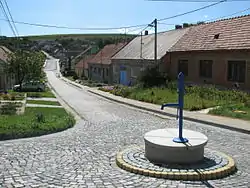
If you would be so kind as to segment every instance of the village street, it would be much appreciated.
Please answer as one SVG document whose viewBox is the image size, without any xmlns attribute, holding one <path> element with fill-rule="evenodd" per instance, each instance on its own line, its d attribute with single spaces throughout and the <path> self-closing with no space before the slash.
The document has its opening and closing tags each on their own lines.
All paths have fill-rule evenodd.
<svg viewBox="0 0 250 188">
<path fill-rule="evenodd" d="M 39 137 L 0 142 L 0 187 L 42 187 L 136 187 L 244 187 L 248 187 L 250 183 L 250 162 L 249 158 L 250 154 L 250 135 L 245 134 L 205 125 L 189 122 L 185 122 L 184 127 L 193 130 L 199 131 L 207 135 L 209 139 L 207 147 L 224 152 L 234 158 L 237 163 L 238 171 L 236 174 L 221 180 L 216 180 L 205 182 L 192 182 L 174 181 L 152 178 L 133 174 L 120 169 L 115 164 L 115 156 L 118 151 L 123 148 L 134 144 L 139 145 L 144 145 L 143 136 L 147 131 L 159 128 L 170 127 L 177 127 L 176 120 L 166 120 L 104 99 L 91 94 L 86 91 L 67 84 L 55 75 L 56 66 L 56 60 L 51 60 L 46 63 L 46 68 L 49 82 L 64 100 L 81 115 L 84 119 L 80 120 L 74 127 L 65 131 L 58 133 Z"/>
</svg>

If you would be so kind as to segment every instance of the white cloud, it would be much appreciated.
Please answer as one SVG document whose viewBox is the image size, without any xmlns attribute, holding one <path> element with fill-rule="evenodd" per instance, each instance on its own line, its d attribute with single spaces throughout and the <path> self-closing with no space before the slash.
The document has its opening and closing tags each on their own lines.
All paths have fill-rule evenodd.
<svg viewBox="0 0 250 188">
<path fill-rule="evenodd" d="M 208 15 L 204 15 L 204 18 L 208 18 Z"/>
</svg>

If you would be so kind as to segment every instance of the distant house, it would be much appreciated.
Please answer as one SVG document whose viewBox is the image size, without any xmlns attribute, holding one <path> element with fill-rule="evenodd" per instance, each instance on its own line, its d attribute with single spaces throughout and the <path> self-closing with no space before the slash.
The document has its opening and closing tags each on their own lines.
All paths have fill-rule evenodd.
<svg viewBox="0 0 250 188">
<path fill-rule="evenodd" d="M 167 53 L 172 46 L 187 32 L 189 28 L 184 29 L 180 29 L 163 32 L 157 34 L 157 64 L 155 64 L 154 57 L 154 44 L 155 38 L 154 34 L 139 36 L 135 38 L 130 42 L 121 50 L 114 56 L 112 57 L 113 71 L 113 79 L 114 83 L 118 83 L 121 84 L 126 85 L 131 82 L 135 82 L 145 68 L 149 66 L 159 66 L 159 69 L 163 72 L 167 72 L 168 68 L 165 66 L 169 64 L 165 63 L 168 62 L 170 57 L 168 53 Z"/>
<path fill-rule="evenodd" d="M 235 84 L 238 83 L 242 89 L 250 89 L 250 15 L 245 16 L 222 20 L 191 27 L 189 29 L 177 43 L 172 46 L 171 50 L 171 63 L 168 64 L 171 76 L 175 78 L 178 72 L 182 71 L 184 73 L 186 81 L 201 83 L 208 83 L 230 87 Z"/>
<path fill-rule="evenodd" d="M 3 46 L 0 46 L 0 91 L 6 90 L 11 88 L 13 86 L 14 82 L 12 78 L 6 73 L 5 68 L 8 62 L 8 56 L 11 52 L 10 50 Z"/>
<path fill-rule="evenodd" d="M 95 55 L 94 54 L 92 55 L 88 55 L 83 58 L 77 63 L 75 67 L 75 71 L 77 75 L 77 76 L 81 78 L 82 77 L 89 78 L 89 76 L 88 63 L 92 60 Z"/>
<path fill-rule="evenodd" d="M 99 51 L 88 63 L 89 71 L 89 76 L 91 80 L 94 80 L 100 82 L 112 83 L 113 81 L 113 68 L 111 62 L 111 58 L 118 52 L 127 44 L 125 43 L 119 43 L 117 44 L 111 44 L 104 46 L 104 48 Z"/>
</svg>

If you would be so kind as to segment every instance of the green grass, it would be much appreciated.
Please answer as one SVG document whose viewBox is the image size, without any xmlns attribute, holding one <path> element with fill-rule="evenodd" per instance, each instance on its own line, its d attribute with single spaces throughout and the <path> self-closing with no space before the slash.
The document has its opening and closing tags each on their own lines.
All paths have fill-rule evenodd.
<svg viewBox="0 0 250 188">
<path fill-rule="evenodd" d="M 0 118 L 1 125 L 0 128 L 0 140 L 23 138 L 43 135 L 58 132 L 73 127 L 75 123 L 74 117 L 66 112 L 63 108 L 26 108 L 25 114 L 21 115 L 1 115 Z"/>
<path fill-rule="evenodd" d="M 8 93 L 18 95 L 18 94 L 22 94 L 27 93 L 27 97 L 38 98 L 56 98 L 55 96 L 49 88 L 45 88 L 47 89 L 43 92 L 15 92 L 12 90 L 8 90 Z"/>
<path fill-rule="evenodd" d="M 45 90 L 47 91 L 41 92 L 27 92 L 27 97 L 38 98 L 56 98 L 54 94 L 48 89 Z"/>
<path fill-rule="evenodd" d="M 184 110 L 195 111 L 218 106 L 222 107 L 211 111 L 210 110 L 210 114 L 214 114 L 250 120 L 250 104 L 250 95 L 246 93 L 238 91 L 228 90 L 222 91 L 217 89 L 213 87 L 200 87 L 196 86 L 190 88 L 186 87 L 186 92 L 184 98 Z M 176 103 L 178 100 L 178 96 L 177 91 L 175 87 L 153 88 L 131 87 L 127 87 L 117 86 L 113 88 L 98 88 L 103 91 L 107 91 L 115 95 L 137 100 L 156 104 L 160 105 L 166 103 Z M 241 110 L 249 112 L 245 114 L 234 112 L 233 109 Z"/>
<path fill-rule="evenodd" d="M 225 105 L 221 107 L 214 109 L 210 111 L 209 110 L 209 114 L 213 114 L 216 115 L 229 117 L 242 119 L 249 120 L 250 120 L 250 107 L 243 104 L 233 104 L 231 105 Z"/>
<path fill-rule="evenodd" d="M 73 79 L 73 76 L 68 76 L 64 77 L 72 81 L 76 81 Z"/>
<path fill-rule="evenodd" d="M 113 33 L 115 34 L 110 33 L 108 34 L 58 34 L 46 35 L 42 35 L 26 36 L 22 36 L 28 38 L 30 40 L 53 40 L 63 38 L 67 38 L 84 39 L 92 39 L 101 38 L 118 37 L 124 37 L 124 35 Z M 132 35 L 127 35 L 130 36 L 134 36 Z"/>
<path fill-rule="evenodd" d="M 37 104 L 46 105 L 50 105 L 61 106 L 59 102 L 55 101 L 45 101 L 41 100 L 43 101 L 39 100 L 27 100 L 27 103 L 30 104 Z"/>
</svg>

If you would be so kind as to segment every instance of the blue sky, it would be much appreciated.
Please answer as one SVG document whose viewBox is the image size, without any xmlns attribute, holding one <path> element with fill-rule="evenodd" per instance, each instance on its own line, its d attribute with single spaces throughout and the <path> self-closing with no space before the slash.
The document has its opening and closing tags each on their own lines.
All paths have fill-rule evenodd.
<svg viewBox="0 0 250 188">
<path fill-rule="evenodd" d="M 53 25 L 58 25 L 62 26 L 83 28 L 90 27 L 122 27 L 130 25 L 145 24 L 150 23 L 155 18 L 160 19 L 195 9 L 213 3 L 181 2 L 156 2 L 140 0 L 5 0 L 7 1 L 13 17 L 15 21 Z M 162 22 L 169 24 L 181 24 L 185 22 L 194 22 L 216 18 L 222 16 L 229 15 L 235 12 L 250 8 L 250 1 L 243 1 L 239 2 L 225 2 L 203 10 L 187 15 L 164 21 Z M 74 30 L 51 28 L 38 27 L 26 25 L 16 24 L 20 36 L 27 35 L 54 34 L 81 33 L 107 33 L 126 32 L 122 29 L 103 31 L 92 31 Z M 8 24 L 6 21 L 0 20 L 0 35 L 13 36 Z M 158 24 L 158 30 L 161 31 L 173 29 L 174 25 L 168 25 Z M 134 28 L 126 31 L 129 32 L 137 33 L 143 28 Z M 250 14 L 250 10 L 247 11 L 237 15 Z M 4 19 L 3 13 L 0 11 L 0 18 Z"/>
</svg>

